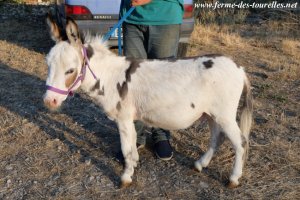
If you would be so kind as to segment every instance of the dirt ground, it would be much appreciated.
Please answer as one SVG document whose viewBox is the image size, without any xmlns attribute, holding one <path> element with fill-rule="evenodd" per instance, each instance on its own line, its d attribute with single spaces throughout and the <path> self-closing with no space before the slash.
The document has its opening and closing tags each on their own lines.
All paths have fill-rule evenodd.
<svg viewBox="0 0 300 200">
<path fill-rule="evenodd" d="M 245 25 L 221 27 L 214 25 L 207 26 L 197 25 L 192 36 L 188 50 L 188 55 L 199 55 L 205 53 L 221 53 L 231 56 L 247 71 L 252 83 L 255 100 L 254 121 L 250 139 L 250 153 L 241 182 L 241 186 L 235 189 L 226 189 L 225 184 L 231 171 L 234 155 L 230 144 L 227 140 L 214 157 L 208 168 L 201 173 L 197 173 L 191 169 L 193 162 L 205 153 L 209 140 L 208 127 L 202 122 L 197 122 L 190 129 L 173 132 L 171 143 L 174 148 L 174 158 L 168 162 L 157 159 L 151 151 L 151 142 L 146 149 L 139 150 L 141 159 L 134 175 L 134 183 L 130 188 L 119 189 L 119 179 L 123 166 L 114 158 L 120 146 L 116 125 L 107 119 L 98 107 L 84 94 L 80 92 L 65 102 L 64 106 L 59 113 L 50 113 L 43 107 L 42 96 L 45 91 L 45 80 L 48 72 L 44 57 L 53 45 L 47 32 L 42 13 L 32 16 L 32 7 L 25 7 L 25 15 L 20 16 L 18 11 L 13 15 L 13 9 L 21 9 L 13 6 L 8 8 L 0 5 L 0 155 L 0 199 L 299 199 L 300 191 L 300 45 L 299 25 L 292 25 L 267 23 L 256 25 Z M 49 8 L 44 5 L 43 12 Z"/>
</svg>

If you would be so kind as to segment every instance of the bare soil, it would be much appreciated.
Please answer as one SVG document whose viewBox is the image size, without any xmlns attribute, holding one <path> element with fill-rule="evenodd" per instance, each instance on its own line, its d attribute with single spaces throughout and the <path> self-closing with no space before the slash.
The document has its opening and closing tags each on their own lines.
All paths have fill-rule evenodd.
<svg viewBox="0 0 300 200">
<path fill-rule="evenodd" d="M 151 150 L 151 141 L 146 148 L 139 151 L 141 159 L 134 175 L 134 183 L 130 188 L 119 189 L 119 179 L 123 166 L 114 158 L 120 146 L 117 128 L 86 95 L 80 92 L 65 102 L 64 106 L 59 113 L 51 113 L 44 108 L 42 101 L 47 73 L 45 58 L 46 54 L 54 44 L 50 39 L 42 16 L 50 7 L 35 7 L 27 5 L 25 15 L 18 15 L 20 7 L 0 4 L 0 159 L 0 199 L 299 199 L 300 189 L 300 57 L 299 26 L 281 26 L 268 23 L 257 25 L 241 25 L 229 28 L 197 25 L 188 48 L 188 56 L 206 53 L 221 53 L 231 56 L 246 69 L 252 83 L 255 100 L 254 121 L 250 139 L 250 153 L 241 182 L 241 186 L 235 189 L 226 189 L 225 184 L 231 171 L 234 155 L 231 145 L 227 140 L 214 157 L 208 168 L 199 174 L 191 169 L 192 163 L 204 153 L 209 142 L 208 127 L 202 122 L 197 122 L 189 129 L 172 132 L 171 143 L 174 149 L 174 158 L 167 162 L 157 159 Z M 17 14 L 12 15 L 14 9 Z M 274 33 L 274 28 L 279 31 Z"/>
</svg>

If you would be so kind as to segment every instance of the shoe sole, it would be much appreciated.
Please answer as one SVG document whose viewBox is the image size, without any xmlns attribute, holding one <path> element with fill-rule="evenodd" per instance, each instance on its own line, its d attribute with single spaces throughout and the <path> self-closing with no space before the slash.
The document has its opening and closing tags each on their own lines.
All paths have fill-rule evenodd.
<svg viewBox="0 0 300 200">
<path fill-rule="evenodd" d="M 167 158 L 164 158 L 160 157 L 155 151 L 156 156 L 161 160 L 167 161 L 171 160 L 173 156 L 173 151 L 171 156 Z"/>
</svg>

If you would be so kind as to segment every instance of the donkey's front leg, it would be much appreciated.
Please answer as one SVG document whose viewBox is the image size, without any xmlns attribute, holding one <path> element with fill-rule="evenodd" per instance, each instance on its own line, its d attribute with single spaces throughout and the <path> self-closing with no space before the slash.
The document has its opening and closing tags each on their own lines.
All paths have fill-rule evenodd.
<svg viewBox="0 0 300 200">
<path fill-rule="evenodd" d="M 120 132 L 121 146 L 122 151 L 125 161 L 125 169 L 123 174 L 121 178 L 121 187 L 125 187 L 131 184 L 132 180 L 132 176 L 134 172 L 134 167 L 136 167 L 137 163 L 137 162 L 139 158 L 136 146 L 136 136 L 137 138 L 136 132 L 133 121 L 129 120 L 125 119 L 127 120 L 119 120 L 118 122 L 119 134 Z"/>
</svg>

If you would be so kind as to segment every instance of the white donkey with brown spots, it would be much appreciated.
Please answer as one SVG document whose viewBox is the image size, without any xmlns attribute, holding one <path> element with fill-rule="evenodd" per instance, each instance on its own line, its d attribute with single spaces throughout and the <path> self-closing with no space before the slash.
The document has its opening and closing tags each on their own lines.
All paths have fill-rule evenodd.
<svg viewBox="0 0 300 200">
<path fill-rule="evenodd" d="M 132 60 L 117 56 L 101 43 L 99 37 L 87 37 L 83 43 L 79 36 L 79 31 L 75 22 L 71 19 L 67 20 L 66 30 L 67 40 L 63 39 L 56 24 L 48 17 L 48 25 L 50 26 L 52 39 L 56 40 L 56 44 L 47 56 L 47 63 L 49 67 L 49 73 L 46 83 L 48 88 L 44 96 L 44 103 L 50 109 L 54 110 L 59 108 L 70 92 L 80 88 L 97 101 L 107 115 L 117 123 L 121 140 L 121 147 L 125 160 L 125 168 L 121 180 L 123 186 L 129 185 L 132 181 L 132 177 L 139 158 L 136 146 L 136 133 L 134 121 L 139 120 L 149 126 L 172 130 L 185 129 L 191 125 L 204 114 L 208 119 L 211 135 L 210 145 L 207 152 L 195 163 L 195 168 L 200 171 L 209 164 L 220 143 L 221 134 L 225 134 L 234 147 L 235 155 L 233 170 L 229 180 L 229 187 L 236 187 L 239 183 L 248 148 L 250 130 L 252 119 L 252 98 L 249 81 L 243 69 L 235 64 L 230 58 L 218 55 L 209 55 L 178 60 Z M 243 92 L 245 97 L 240 119 L 240 129 L 236 121 L 237 109 Z"/>
</svg>

